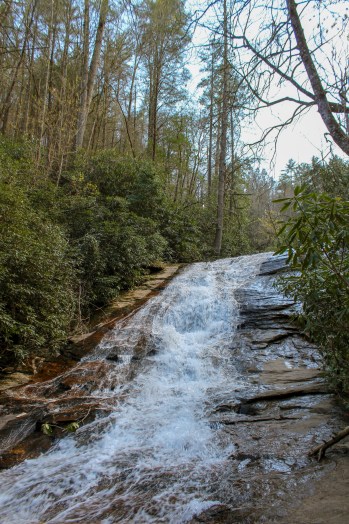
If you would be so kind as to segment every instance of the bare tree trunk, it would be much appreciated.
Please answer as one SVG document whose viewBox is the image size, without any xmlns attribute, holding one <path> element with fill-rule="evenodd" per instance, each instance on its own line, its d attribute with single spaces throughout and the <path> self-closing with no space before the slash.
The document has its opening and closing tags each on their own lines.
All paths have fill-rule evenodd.
<svg viewBox="0 0 349 524">
<path fill-rule="evenodd" d="M 199 172 L 200 160 L 200 149 L 201 151 L 200 144 L 201 140 L 199 140 L 199 146 L 197 154 L 195 156 L 194 161 L 194 165 L 192 171 L 192 173 L 190 179 L 188 193 L 189 195 L 194 197 L 196 192 L 196 185 Z"/>
<path fill-rule="evenodd" d="M 221 126 L 219 163 L 218 170 L 218 175 L 217 212 L 217 217 L 216 230 L 214 244 L 214 251 L 217 256 L 219 256 L 221 252 L 222 240 L 223 233 L 225 180 L 226 170 L 227 135 L 228 119 L 228 47 L 227 24 L 227 2 L 224 0 L 223 5 L 224 12 L 223 27 L 224 36 L 223 51 L 223 70 L 222 103 Z"/>
<path fill-rule="evenodd" d="M 72 11 L 71 3 L 69 1 L 66 12 L 64 45 L 62 57 L 61 74 L 61 83 L 59 105 L 59 116 L 57 120 L 59 123 L 58 129 L 57 150 L 57 156 L 60 160 L 57 181 L 57 186 L 59 185 L 64 161 L 65 152 L 67 151 L 67 144 L 70 143 L 64 133 L 67 110 L 66 106 L 68 101 L 67 98 L 67 92 L 68 82 L 67 78 L 68 64 L 68 55 L 71 31 Z"/>
<path fill-rule="evenodd" d="M 13 90 L 15 86 L 18 74 L 23 61 L 25 57 L 27 45 L 29 39 L 31 27 L 33 23 L 35 10 L 36 10 L 37 0 L 35 0 L 32 5 L 32 8 L 28 20 L 25 20 L 25 26 L 26 26 L 24 39 L 23 42 L 19 58 L 17 62 L 7 94 L 3 105 L 2 114 L 1 132 L 6 133 L 11 105 L 11 99 Z"/>
<path fill-rule="evenodd" d="M 135 99 L 134 95 L 135 87 L 136 75 L 139 64 L 139 59 L 137 54 L 135 54 L 132 75 L 130 88 L 128 102 L 127 111 L 127 115 L 123 115 L 125 120 L 125 123 L 128 139 L 133 157 L 137 156 L 136 155 L 135 150 L 136 130 L 135 125 L 133 125 L 132 104 Z"/>
<path fill-rule="evenodd" d="M 45 132 L 46 114 L 48 107 L 49 88 L 50 84 L 50 78 L 52 71 L 51 56 L 53 52 L 55 43 L 54 13 L 54 4 L 53 0 L 51 0 L 51 15 L 49 24 L 47 41 L 48 43 L 47 64 L 45 82 L 43 100 L 42 102 L 41 119 L 40 127 L 39 144 L 37 159 L 37 167 L 41 162 L 42 143 Z M 47 152 L 49 149 L 49 144 L 46 144 L 47 148 Z"/>
<path fill-rule="evenodd" d="M 157 115 L 158 107 L 159 85 L 159 72 L 156 63 L 153 68 L 153 77 L 150 81 L 149 117 L 148 124 L 148 150 L 149 154 L 154 161 L 156 156 L 157 134 Z"/>
<path fill-rule="evenodd" d="M 94 86 L 100 59 L 101 50 L 108 9 L 108 0 L 101 0 L 101 5 L 100 9 L 99 22 L 96 34 L 95 43 L 89 72 L 88 76 L 87 91 L 87 115 L 88 113 L 92 99 Z"/>
<path fill-rule="evenodd" d="M 212 51 L 211 67 L 210 90 L 210 99 L 209 122 L 209 134 L 208 157 L 208 178 L 207 182 L 208 186 L 207 190 L 208 194 L 208 198 L 210 198 L 211 191 L 212 185 L 212 159 L 213 137 L 213 108 L 214 102 L 213 98 L 214 80 L 214 57 Z"/>
<path fill-rule="evenodd" d="M 229 201 L 229 215 L 232 216 L 234 209 L 234 202 L 235 180 L 235 152 L 234 129 L 234 120 L 233 109 L 231 109 L 230 116 L 231 138 L 231 166 L 230 185 L 229 190 L 230 188 Z"/>
<path fill-rule="evenodd" d="M 89 0 L 85 0 L 84 17 L 84 28 L 83 73 L 82 91 L 80 105 L 78 120 L 78 126 L 76 138 L 76 147 L 77 149 L 82 147 L 85 133 L 88 115 L 92 99 L 95 82 L 99 63 L 103 37 L 108 9 L 108 0 L 101 0 L 98 28 L 97 29 L 93 53 L 90 66 L 88 66 L 89 54 Z"/>
<path fill-rule="evenodd" d="M 152 64 L 149 68 L 149 107 L 148 130 L 148 143 L 147 145 L 148 153 L 152 160 L 155 160 L 156 155 L 158 127 L 158 108 L 160 87 L 163 65 L 163 57 L 161 49 L 160 50 L 157 46 L 152 57 Z"/>
<path fill-rule="evenodd" d="M 342 87 L 340 93 L 341 102 L 343 106 L 344 110 L 344 125 L 346 133 L 349 137 L 349 111 L 347 107 L 347 93 L 349 85 L 349 75 L 348 70 L 345 70 L 341 79 Z"/>
<path fill-rule="evenodd" d="M 53 162 L 57 154 L 57 143 L 56 114 L 55 119 L 53 123 L 53 96 L 54 84 L 53 80 L 54 62 L 57 35 L 58 31 L 57 18 L 57 9 L 54 9 L 55 2 L 53 2 L 52 11 L 52 40 L 50 45 L 51 49 L 50 50 L 48 72 L 48 88 L 47 115 L 49 120 L 49 124 L 47 127 L 47 164 L 48 172 L 51 172 Z"/>
<path fill-rule="evenodd" d="M 34 64 L 34 60 L 35 50 L 38 32 L 38 21 L 36 17 L 35 24 L 33 29 L 32 42 L 32 46 L 29 60 L 28 69 L 29 69 L 28 80 L 26 90 L 26 106 L 23 118 L 22 131 L 23 129 L 24 135 L 28 133 L 29 126 L 29 122 L 32 106 L 32 94 L 31 94 L 33 79 L 33 74 L 32 65 Z"/>
<path fill-rule="evenodd" d="M 16 104 L 15 112 L 13 120 L 13 127 L 17 132 L 20 127 L 20 121 L 24 103 L 23 99 L 23 95 L 25 91 L 24 87 L 25 85 L 25 68 L 22 68 L 21 72 L 20 87 L 19 92 L 18 101 Z"/>
<path fill-rule="evenodd" d="M 217 128 L 215 140 L 214 159 L 214 179 L 218 178 L 219 166 L 220 151 L 221 131 L 221 122 L 222 102 L 220 99 L 217 104 Z"/>
<path fill-rule="evenodd" d="M 79 111 L 77 127 L 76 144 L 76 148 L 82 147 L 84 134 L 86 125 L 86 121 L 87 115 L 86 116 L 87 104 L 87 89 L 89 69 L 89 26 L 90 14 L 89 0 L 85 0 L 84 7 L 84 17 L 83 32 L 84 36 L 83 41 L 83 62 L 82 69 L 81 90 L 80 107 Z"/>
<path fill-rule="evenodd" d="M 136 75 L 139 63 L 139 59 L 138 58 L 135 54 L 134 61 L 130 88 L 129 95 L 128 105 L 127 114 L 127 118 L 129 123 L 131 122 L 132 114 L 132 107 L 134 88 L 136 76 Z"/>
</svg>

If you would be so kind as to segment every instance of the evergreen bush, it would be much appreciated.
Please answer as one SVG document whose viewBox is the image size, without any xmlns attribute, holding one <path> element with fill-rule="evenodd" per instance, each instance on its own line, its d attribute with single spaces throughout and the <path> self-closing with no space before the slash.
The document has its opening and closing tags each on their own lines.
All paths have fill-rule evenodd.
<svg viewBox="0 0 349 524">
<path fill-rule="evenodd" d="M 277 200 L 283 204 L 283 210 L 292 209 L 293 214 L 282 227 L 279 232 L 283 244 L 276 253 L 287 253 L 289 263 L 294 272 L 282 278 L 279 285 L 284 292 L 303 304 L 300 316 L 304 329 L 320 347 L 327 372 L 330 380 L 338 392 L 349 394 L 349 202 L 338 197 L 332 197 L 325 193 L 318 194 L 311 192 L 304 186 L 297 186 L 293 197 Z"/>
</svg>

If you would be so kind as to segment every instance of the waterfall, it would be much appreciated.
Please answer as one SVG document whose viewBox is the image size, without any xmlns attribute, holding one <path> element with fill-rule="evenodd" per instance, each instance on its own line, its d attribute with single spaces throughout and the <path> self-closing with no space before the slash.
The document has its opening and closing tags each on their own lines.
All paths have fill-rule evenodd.
<svg viewBox="0 0 349 524">
<path fill-rule="evenodd" d="M 263 254 L 191 265 L 175 278 L 162 293 L 125 321 L 121 321 L 85 361 L 104 360 L 118 347 L 118 360 L 112 364 L 110 373 L 95 385 L 93 396 L 109 396 L 114 406 L 113 412 L 81 427 L 76 433 L 61 440 L 48 452 L 35 459 L 29 460 L 1 474 L 0 512 L 2 524 L 59 523 L 180 523 L 189 521 L 194 515 L 220 501 L 220 487 L 225 481 L 229 458 L 234 448 L 221 427 L 209 418 L 218 402 L 245 387 L 234 366 L 233 339 L 238 320 L 238 310 L 233 292 L 257 274 L 260 264 L 271 255 Z M 135 348 L 141 337 L 151 340 L 152 350 L 139 366 L 129 383 L 119 377 L 125 376 Z"/>
</svg>

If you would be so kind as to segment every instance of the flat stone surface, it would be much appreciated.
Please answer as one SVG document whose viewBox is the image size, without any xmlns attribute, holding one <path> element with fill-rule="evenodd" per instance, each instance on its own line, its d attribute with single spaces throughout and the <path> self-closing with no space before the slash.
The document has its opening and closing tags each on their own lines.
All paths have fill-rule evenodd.
<svg viewBox="0 0 349 524">
<path fill-rule="evenodd" d="M 284 383 L 282 384 L 292 383 L 307 382 L 313 379 L 322 377 L 322 373 L 320 370 L 308 369 L 294 369 L 290 370 L 285 370 L 281 372 L 274 371 L 270 371 L 264 372 L 260 374 L 260 383 L 271 384 Z"/>
<path fill-rule="evenodd" d="M 285 255 L 280 255 L 274 256 L 272 255 L 268 260 L 262 263 L 260 268 L 259 275 L 272 275 L 280 272 L 281 271 L 288 269 L 287 260 L 287 256 Z"/>
<path fill-rule="evenodd" d="M 298 308 L 293 301 L 280 295 L 273 285 L 275 274 L 286 269 L 285 260 L 274 259 L 262 264 L 259 275 L 254 281 L 237 290 L 235 295 L 240 307 L 240 321 L 237 336 L 232 345 L 232 359 L 239 373 L 249 381 L 249 385 L 235 393 L 237 398 L 221 400 L 212 414 L 212 424 L 222 424 L 224 435 L 228 435 L 235 448 L 228 466 L 231 470 L 231 477 L 222 498 L 233 511 L 225 514 L 223 522 L 240 522 L 244 524 L 315 524 L 329 522 L 333 524 L 343 524 L 348 522 L 349 507 L 347 479 L 348 471 L 343 477 L 344 465 L 339 445 L 328 452 L 328 458 L 320 464 L 306 454 L 315 445 L 331 437 L 333 433 L 348 425 L 343 409 L 332 395 L 322 375 L 321 360 L 315 346 L 299 333 L 292 317 Z M 220 523 L 219 515 L 209 511 L 201 513 L 194 522 Z M 342 483 L 337 500 L 333 491 L 326 493 L 327 478 Z M 323 512 L 315 506 L 318 498 L 322 501 L 319 507 L 330 508 Z"/>
<path fill-rule="evenodd" d="M 334 524 L 343 524 L 349 521 L 348 483 L 349 469 L 346 455 L 341 454 L 339 444 L 328 452 L 328 457 L 321 465 L 307 456 L 307 452 L 314 446 L 348 424 L 343 410 L 329 390 L 322 376 L 321 362 L 315 346 L 298 333 L 292 319 L 297 307 L 292 300 L 281 296 L 273 286 L 274 274 L 286 270 L 285 261 L 272 259 L 261 265 L 259 277 L 253 282 L 237 290 L 235 296 L 240 305 L 240 325 L 237 339 L 232 349 L 236 366 L 241 374 L 247 373 L 250 378 L 250 387 L 236 395 L 240 398 L 240 405 L 233 401 L 221 402 L 213 418 L 213 422 L 221 421 L 236 448 L 232 456 L 232 473 L 230 489 L 240 493 L 240 497 L 231 497 L 231 507 L 242 506 L 245 511 L 238 522 L 244 523 L 321 524 L 327 522 Z M 327 479 L 340 483 L 338 499 L 334 489 L 327 491 Z M 246 487 L 245 497 L 241 490 Z M 220 522 L 213 519 L 209 523 Z"/>
<path fill-rule="evenodd" d="M 4 377 L 0 382 L 0 391 L 7 390 L 5 389 L 16 387 L 27 383 L 31 381 L 33 377 L 33 376 L 28 374 L 17 372 L 13 373 L 11 373 Z"/>
<path fill-rule="evenodd" d="M 165 285 L 165 283 L 175 275 L 181 266 L 178 263 L 173 265 L 167 266 L 161 271 L 155 275 L 149 276 L 147 280 L 139 287 L 121 294 L 116 300 L 111 303 L 108 313 L 108 315 L 111 315 L 113 310 L 117 311 L 124 308 L 126 306 L 132 306 L 138 301 L 150 296 L 152 291 L 160 288 Z"/>
<path fill-rule="evenodd" d="M 18 420 L 26 416 L 27 414 L 28 413 L 24 412 L 23 413 L 6 415 L 2 416 L 0 420 L 0 431 L 2 431 L 7 426 L 12 423 L 15 422 L 17 423 Z"/>
<path fill-rule="evenodd" d="M 292 331 L 284 329 L 254 329 L 251 333 L 250 337 L 253 343 L 266 343 L 268 344 L 274 342 L 283 338 L 287 337 Z"/>
<path fill-rule="evenodd" d="M 313 482 L 312 486 L 308 493 L 301 494 L 297 503 L 293 505 L 290 509 L 289 515 L 282 519 L 278 524 L 348 524 L 349 520 L 348 502 L 349 490 L 349 448 L 346 455 L 341 456 L 340 460 L 335 460 L 332 464 L 332 469 L 326 473 L 325 477 L 319 480 Z"/>
<path fill-rule="evenodd" d="M 215 504 L 209 509 L 194 517 L 190 522 L 190 524 L 200 524 L 198 523 L 207 524 L 231 524 L 235 523 L 244 522 L 244 518 L 248 518 L 249 510 L 242 508 L 230 508 L 222 504 Z"/>
</svg>

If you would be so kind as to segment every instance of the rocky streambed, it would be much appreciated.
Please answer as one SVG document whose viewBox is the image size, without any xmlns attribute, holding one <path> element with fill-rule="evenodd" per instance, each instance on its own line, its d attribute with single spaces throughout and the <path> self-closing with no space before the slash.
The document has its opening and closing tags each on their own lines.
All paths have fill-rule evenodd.
<svg viewBox="0 0 349 524">
<path fill-rule="evenodd" d="M 27 362 L 17 370 L 10 370 L 0 376 L 0 471 L 16 465 L 26 459 L 35 457 L 46 451 L 54 444 L 56 439 L 65 436 L 64 428 L 70 423 L 83 419 L 88 422 L 100 414 L 112 411 L 115 407 L 110 398 L 97 398 L 90 394 L 113 366 L 117 358 L 112 355 L 105 361 L 81 362 L 82 358 L 90 353 L 114 327 L 117 322 L 122 327 L 147 301 L 161 292 L 181 268 L 180 264 L 172 264 L 150 275 L 143 284 L 134 289 L 122 294 L 104 310 L 100 312 L 93 328 L 85 333 L 71 337 L 61 355 L 50 360 L 39 359 Z M 142 352 L 142 347 L 145 343 L 145 336 L 141 336 L 134 350 L 134 360 L 137 361 L 137 352 Z M 45 435 L 41 428 L 44 423 L 52 424 L 53 436 Z M 131 366 L 120 373 L 126 382 L 133 372 Z"/>
<path fill-rule="evenodd" d="M 252 283 L 237 290 L 235 294 L 240 306 L 240 324 L 232 349 L 240 373 L 246 377 L 250 385 L 245 394 L 231 402 L 226 400 L 217 407 L 213 420 L 226 426 L 226 431 L 236 446 L 236 450 L 231 456 L 231 475 L 226 489 L 231 493 L 229 507 L 219 505 L 196 518 L 193 522 L 223 523 L 228 522 L 302 524 L 347 524 L 349 516 L 349 438 L 335 446 L 321 463 L 308 456 L 309 450 L 322 441 L 330 438 L 333 433 L 348 425 L 349 413 L 345 407 L 330 391 L 323 375 L 317 348 L 302 335 L 293 321 L 296 306 L 293 302 L 281 296 L 273 286 L 276 276 L 285 269 L 285 258 L 271 258 L 261 265 L 259 275 Z"/>
<path fill-rule="evenodd" d="M 310 449 L 348 424 L 348 413 L 330 392 L 321 371 L 321 364 L 317 350 L 298 330 L 292 319 L 296 308 L 293 302 L 279 294 L 273 285 L 276 275 L 285 269 L 285 258 L 263 255 L 260 260 L 257 273 L 248 278 L 241 278 L 233 290 L 233 296 L 238 305 L 238 315 L 234 317 L 234 336 L 230 336 L 225 354 L 210 351 L 210 365 L 214 370 L 224 358 L 234 369 L 234 381 L 222 375 L 223 388 L 213 387 L 206 405 L 202 407 L 210 427 L 227 453 L 223 461 L 210 469 L 210 478 L 205 497 L 211 492 L 210 503 L 199 505 L 187 518 L 153 509 L 153 520 L 149 520 L 150 511 L 136 520 L 113 508 L 97 519 L 88 512 L 81 521 L 77 516 L 68 522 L 159 522 L 224 523 L 323 523 L 343 524 L 348 521 L 349 467 L 349 441 L 345 440 L 331 449 L 321 463 L 307 456 Z M 130 394 L 128 385 L 156 360 L 159 349 L 159 336 L 152 328 L 152 319 L 167 308 L 156 301 L 149 305 L 140 327 L 130 324 L 128 315 L 121 320 L 110 334 L 105 330 L 105 341 L 100 351 L 92 350 L 92 357 L 80 361 L 70 370 L 50 380 L 4 390 L 0 398 L 1 420 L 0 430 L 1 466 L 7 468 L 28 457 L 33 457 L 50 448 L 55 441 L 65 435 L 64 428 L 70 421 L 81 420 L 83 425 L 110 423 L 108 416 L 118 411 Z M 54 436 L 44 435 L 40 430 L 43 423 L 55 424 Z M 184 325 L 176 326 L 179 333 L 188 329 L 190 311 Z M 184 468 L 183 475 L 198 476 L 197 470 Z M 174 491 L 173 502 L 169 496 L 167 504 L 175 504 L 179 496 Z M 197 486 L 189 488 L 185 483 L 181 489 L 196 492 Z M 223 274 L 228 267 L 228 262 L 218 270 Z M 162 474 L 155 482 L 161 483 L 167 474 Z M 148 486 L 149 495 L 154 488 L 153 480 Z M 195 366 L 186 375 L 198 372 Z M 16 522 L 37 522 L 29 519 Z M 179 390 L 175 396 L 183 395 Z"/>
</svg>

